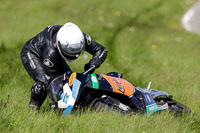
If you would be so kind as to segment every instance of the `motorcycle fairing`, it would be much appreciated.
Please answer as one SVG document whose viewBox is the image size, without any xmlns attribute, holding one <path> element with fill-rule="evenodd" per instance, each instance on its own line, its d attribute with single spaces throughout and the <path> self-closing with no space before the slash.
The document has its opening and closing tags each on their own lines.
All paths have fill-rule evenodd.
<svg viewBox="0 0 200 133">
<path fill-rule="evenodd" d="M 60 97 L 63 91 L 63 85 L 67 83 L 66 81 L 63 81 L 64 76 L 62 75 L 58 77 L 53 80 L 48 87 L 47 90 L 49 98 L 52 100 L 53 104 L 56 104 L 59 99 L 60 101 Z"/>
<path fill-rule="evenodd" d="M 140 93 L 143 95 L 146 108 L 146 112 L 147 114 L 151 114 L 155 112 L 163 110 L 167 110 L 168 108 L 168 104 L 167 103 L 163 105 L 157 105 L 154 99 L 153 100 L 153 96 L 149 93 L 143 92 L 144 93 Z M 137 86 L 136 89 L 137 91 Z"/>
<path fill-rule="evenodd" d="M 113 77 L 106 75 L 100 75 L 105 79 L 106 79 L 108 83 L 112 86 L 113 92 L 125 95 L 129 97 L 134 94 L 135 90 L 135 88 L 132 84 L 125 80 L 120 78 Z"/>
<path fill-rule="evenodd" d="M 128 96 L 129 97 L 134 94 L 135 90 L 135 88 L 132 84 L 125 80 L 120 78 L 110 76 L 101 74 L 90 74 L 91 82 L 88 82 L 86 86 L 84 87 L 88 87 L 94 89 L 98 89 L 102 90 L 109 91 L 117 93 Z"/>
<path fill-rule="evenodd" d="M 153 90 L 152 88 L 152 93 L 151 93 L 154 99 L 157 98 L 172 98 L 172 95 L 168 93 L 161 91 L 157 90 Z"/>
<path fill-rule="evenodd" d="M 72 105 L 75 101 L 73 97 L 72 96 L 72 91 L 69 86 L 67 82 L 63 87 L 63 92 L 60 97 L 60 100 L 58 102 L 58 108 L 62 108 L 63 109 L 67 108 L 68 104 L 70 103 L 71 104 L 72 102 Z"/>
<path fill-rule="evenodd" d="M 77 101 L 78 95 L 79 93 L 80 95 L 79 89 L 80 91 L 81 82 L 77 79 L 76 78 L 76 73 L 72 73 L 70 78 L 69 82 L 64 85 L 63 88 L 63 92 L 61 96 L 60 95 L 60 100 L 58 102 L 58 108 L 62 108 L 65 109 L 63 113 L 63 115 L 67 115 L 70 114 L 70 113 L 72 110 L 74 106 L 76 101 Z M 71 85 L 71 89 L 70 87 Z"/>
<path fill-rule="evenodd" d="M 113 92 L 113 88 L 109 82 L 104 78 L 103 79 L 102 74 L 90 74 L 90 80 L 87 81 L 87 79 L 84 80 L 88 82 L 84 85 L 85 86 L 82 88 L 87 87 L 93 89 L 97 89 L 106 91 L 110 91 Z"/>
</svg>

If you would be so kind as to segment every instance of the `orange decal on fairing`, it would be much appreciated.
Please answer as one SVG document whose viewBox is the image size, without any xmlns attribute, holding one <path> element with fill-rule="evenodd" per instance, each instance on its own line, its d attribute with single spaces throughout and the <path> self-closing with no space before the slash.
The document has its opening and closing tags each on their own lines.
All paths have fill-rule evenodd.
<svg viewBox="0 0 200 133">
<path fill-rule="evenodd" d="M 127 96 L 129 96 L 133 95 L 133 94 L 135 91 L 135 89 L 133 85 L 127 81 L 123 79 L 109 76 L 105 75 L 102 76 L 112 85 L 112 86 L 114 90 L 113 91 L 117 93 L 123 94 Z"/>
</svg>

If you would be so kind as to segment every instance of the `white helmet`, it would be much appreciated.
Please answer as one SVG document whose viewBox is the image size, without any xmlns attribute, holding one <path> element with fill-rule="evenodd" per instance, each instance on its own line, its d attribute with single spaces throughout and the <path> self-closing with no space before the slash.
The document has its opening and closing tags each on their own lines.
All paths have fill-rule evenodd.
<svg viewBox="0 0 200 133">
<path fill-rule="evenodd" d="M 56 44 L 59 52 L 62 57 L 63 58 L 68 61 L 73 61 L 75 60 L 84 52 L 85 48 L 85 41 L 84 36 L 82 32 L 78 26 L 70 22 L 69 22 L 65 24 L 60 28 L 60 29 L 57 34 L 56 40 Z"/>
</svg>

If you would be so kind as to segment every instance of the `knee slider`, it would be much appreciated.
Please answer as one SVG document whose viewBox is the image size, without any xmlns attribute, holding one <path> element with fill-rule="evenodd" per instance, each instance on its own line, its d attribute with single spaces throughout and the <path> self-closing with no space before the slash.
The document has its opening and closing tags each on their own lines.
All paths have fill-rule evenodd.
<svg viewBox="0 0 200 133">
<path fill-rule="evenodd" d="M 44 84 L 40 82 L 36 81 L 34 85 L 32 86 L 31 91 L 34 95 L 39 96 L 40 96 L 44 95 L 46 88 Z"/>
</svg>

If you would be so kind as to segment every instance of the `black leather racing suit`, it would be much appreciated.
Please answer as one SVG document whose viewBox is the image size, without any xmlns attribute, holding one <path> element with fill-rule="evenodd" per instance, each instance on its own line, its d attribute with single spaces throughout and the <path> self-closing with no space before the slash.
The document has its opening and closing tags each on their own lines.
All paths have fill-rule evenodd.
<svg viewBox="0 0 200 133">
<path fill-rule="evenodd" d="M 41 32 L 33 38 L 28 41 L 24 46 L 21 52 L 21 56 L 22 62 L 26 70 L 29 74 L 35 81 L 31 89 L 31 99 L 29 105 L 33 101 L 35 105 L 39 106 L 38 107 L 42 105 L 42 104 L 46 98 L 46 89 L 51 81 L 55 78 L 63 74 L 68 71 L 71 71 L 70 67 L 69 67 L 65 61 L 60 55 L 56 45 L 56 35 L 59 30 L 62 26 L 63 25 L 52 25 L 47 27 Z M 86 44 L 85 45 L 85 50 L 91 54 L 93 55 L 93 57 L 88 64 L 85 65 L 85 69 L 89 69 L 93 64 L 97 67 L 98 67 L 103 63 L 106 58 L 107 54 L 107 50 L 101 45 L 96 42 L 90 38 L 90 36 L 84 33 L 83 32 L 84 35 Z"/>
</svg>

